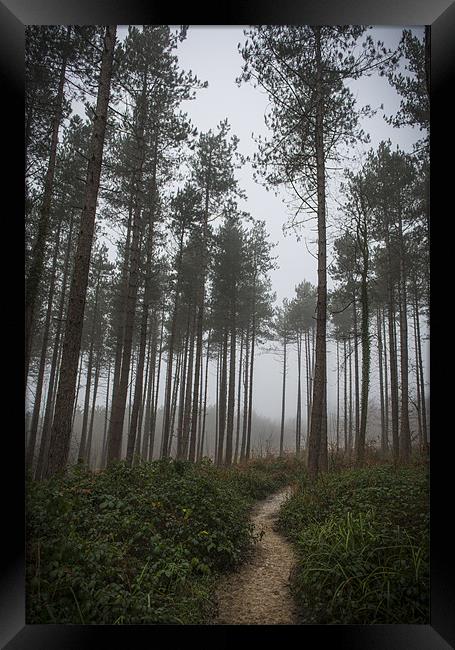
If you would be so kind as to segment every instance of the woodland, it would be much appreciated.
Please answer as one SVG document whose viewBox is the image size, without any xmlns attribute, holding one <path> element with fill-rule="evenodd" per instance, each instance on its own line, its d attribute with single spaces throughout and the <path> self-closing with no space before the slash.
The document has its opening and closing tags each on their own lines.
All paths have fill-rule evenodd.
<svg viewBox="0 0 455 650">
<path fill-rule="evenodd" d="M 196 127 L 184 107 L 196 102 L 212 83 L 186 68 L 178 49 L 195 36 L 191 26 L 48 26 L 26 27 L 25 76 L 25 346 L 24 365 L 28 623 L 187 624 L 429 623 L 429 461 L 430 447 L 428 353 L 430 285 L 429 262 L 429 28 L 402 28 L 396 48 L 380 40 L 370 26 L 252 26 L 244 29 L 238 52 L 237 87 L 250 86 L 267 97 L 267 111 L 256 115 L 265 135 L 253 135 L 255 154 L 247 156 L 227 117 L 205 131 Z M 287 200 L 287 230 L 301 245 L 302 268 L 295 268 L 287 296 L 278 300 L 273 277 L 281 262 L 267 222 L 238 180 L 247 168 L 258 184 Z M 386 139 L 371 147 L 368 126 L 380 108 L 358 103 L 353 84 L 366 77 L 383 79 L 398 99 L 398 110 L 382 118 L 394 130 L 412 128 L 413 146 L 401 147 Z M 275 383 L 264 398 L 278 404 L 273 419 L 261 413 L 257 368 L 262 354 L 274 354 L 266 372 Z M 311 251 L 299 238 L 309 221 L 316 231 Z M 339 179 L 334 213 L 333 178 Z M 316 282 L 308 280 L 307 267 L 314 267 Z"/>
</svg>

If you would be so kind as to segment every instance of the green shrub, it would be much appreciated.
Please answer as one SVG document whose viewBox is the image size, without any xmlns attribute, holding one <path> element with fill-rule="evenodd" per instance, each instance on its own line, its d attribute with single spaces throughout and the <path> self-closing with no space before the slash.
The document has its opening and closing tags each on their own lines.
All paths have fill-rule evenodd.
<svg viewBox="0 0 455 650">
<path fill-rule="evenodd" d="M 298 493 L 284 504 L 280 512 L 279 527 L 294 543 L 298 552 L 298 565 L 293 575 L 292 586 L 296 598 L 302 609 L 306 622 L 359 624 L 380 623 L 428 623 L 429 615 L 428 493 L 428 479 L 425 469 L 417 467 L 397 468 L 384 466 L 325 475 L 310 486 L 304 478 Z"/>
<path fill-rule="evenodd" d="M 216 469 L 208 459 L 196 464 L 181 461 L 163 460 L 130 468 L 124 463 L 116 463 L 107 470 L 95 475 L 80 466 L 73 467 L 64 477 L 27 485 L 27 623 L 126 623 L 133 624 L 148 623 L 187 624 L 204 623 L 210 620 L 215 609 L 214 586 L 217 573 L 232 569 L 247 557 L 256 538 L 249 517 L 249 510 L 255 499 L 261 498 L 288 482 L 300 466 L 291 461 L 253 462 L 240 468 Z"/>
</svg>

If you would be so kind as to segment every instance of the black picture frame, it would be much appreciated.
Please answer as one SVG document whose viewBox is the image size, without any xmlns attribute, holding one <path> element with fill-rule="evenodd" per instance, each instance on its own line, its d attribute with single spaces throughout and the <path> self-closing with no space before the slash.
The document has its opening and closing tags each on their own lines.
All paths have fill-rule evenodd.
<svg viewBox="0 0 455 650">
<path fill-rule="evenodd" d="M 443 299 L 451 277 L 448 264 L 451 250 L 446 234 L 453 208 L 453 163 L 444 164 L 444 151 L 454 152 L 453 105 L 449 99 L 450 73 L 455 67 L 455 4 L 445 0 L 403 0 L 398 4 L 368 0 L 322 0 L 243 2 L 236 6 L 229 1 L 204 9 L 191 4 L 182 11 L 172 10 L 164 4 L 148 4 L 142 0 L 28 0 L 0 0 L 0 82 L 3 90 L 4 136 L 9 135 L 11 142 L 3 152 L 8 161 L 3 178 L 10 207 L 4 214 L 2 234 L 13 259 L 5 270 L 6 311 L 2 320 L 7 327 L 4 368 L 10 368 L 6 398 L 13 425 L 4 429 L 5 458 L 12 471 L 3 492 L 3 552 L 4 568 L 1 575 L 0 644 L 7 650 L 66 650 L 107 647 L 135 641 L 134 646 L 182 648 L 195 641 L 201 647 L 227 648 L 237 644 L 250 646 L 257 640 L 280 645 L 296 633 L 299 643 L 309 648 L 329 646 L 339 649 L 436 650 L 455 647 L 455 601 L 450 560 L 454 546 L 446 523 L 450 517 L 450 486 L 452 455 L 448 447 L 451 438 L 450 427 L 443 414 L 450 411 L 449 375 L 451 370 Z M 23 208 L 19 197 L 23 195 L 23 148 L 18 147 L 23 129 L 24 29 L 27 24 L 191 24 L 195 25 L 316 24 L 431 25 L 431 224 L 430 228 L 431 300 L 430 358 L 432 444 L 430 468 L 431 500 L 431 625 L 323 626 L 131 626 L 25 625 L 24 479 L 24 445 L 21 425 L 23 414 L 22 365 L 16 351 L 22 350 L 23 330 L 21 311 L 23 304 L 22 284 Z"/>
</svg>

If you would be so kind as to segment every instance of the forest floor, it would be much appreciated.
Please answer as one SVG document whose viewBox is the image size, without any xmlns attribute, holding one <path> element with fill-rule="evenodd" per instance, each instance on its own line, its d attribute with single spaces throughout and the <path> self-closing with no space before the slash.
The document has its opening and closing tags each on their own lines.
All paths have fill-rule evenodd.
<svg viewBox="0 0 455 650">
<path fill-rule="evenodd" d="M 251 520 L 254 525 L 256 533 L 262 534 L 262 538 L 256 546 L 251 560 L 242 566 L 238 570 L 223 577 L 217 589 L 219 612 L 214 624 L 257 624 L 261 625 L 292 624 L 299 624 L 297 609 L 290 592 L 289 585 L 290 573 L 297 561 L 291 544 L 279 533 L 275 530 L 275 523 L 278 512 L 282 504 L 292 493 L 292 488 L 288 486 L 255 505 L 252 511 Z"/>
</svg>

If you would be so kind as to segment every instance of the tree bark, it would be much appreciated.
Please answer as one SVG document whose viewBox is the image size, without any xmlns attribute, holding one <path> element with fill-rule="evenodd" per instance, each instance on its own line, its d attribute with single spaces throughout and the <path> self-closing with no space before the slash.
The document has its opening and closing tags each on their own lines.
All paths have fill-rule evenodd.
<svg viewBox="0 0 455 650">
<path fill-rule="evenodd" d="M 337 373 L 337 388 L 336 425 L 336 451 L 338 455 L 340 446 L 339 444 L 340 420 L 340 377 L 339 354 L 339 341 L 337 337 L 336 341 Z"/>
<path fill-rule="evenodd" d="M 384 387 L 383 360 L 383 350 L 382 331 L 381 314 L 379 306 L 377 309 L 377 340 L 378 350 L 379 372 L 380 403 L 381 425 L 381 450 L 384 457 L 387 452 L 385 424 L 385 410 Z"/>
<path fill-rule="evenodd" d="M 85 460 L 88 468 L 90 466 L 90 461 L 92 445 L 93 437 L 94 418 L 96 409 L 96 401 L 98 389 L 101 360 L 101 355 L 98 351 L 96 366 L 95 365 L 95 371 L 93 392 L 90 422 L 88 433 L 86 449 L 85 454 Z"/>
<path fill-rule="evenodd" d="M 281 458 L 284 453 L 284 435 L 285 413 L 285 406 L 286 384 L 286 375 L 287 369 L 286 365 L 287 361 L 286 354 L 287 356 L 287 341 L 285 336 L 283 342 L 283 371 L 282 394 L 281 417 L 280 440 L 280 447 L 279 454 Z"/>
<path fill-rule="evenodd" d="M 220 383 L 219 414 L 219 427 L 218 438 L 217 459 L 217 463 L 219 466 L 223 464 L 224 446 L 224 441 L 226 425 L 226 416 L 227 368 L 228 332 L 226 328 L 223 335 L 222 356 Z"/>
<path fill-rule="evenodd" d="M 210 344 L 211 331 L 209 329 L 207 344 L 207 351 L 205 373 L 205 380 L 203 416 L 202 431 L 201 441 L 200 448 L 200 458 L 204 457 L 203 456 L 203 449 L 205 438 L 206 426 L 207 404 L 208 375 L 209 360 Z"/>
<path fill-rule="evenodd" d="M 34 246 L 27 279 L 25 302 L 25 387 L 29 369 L 35 310 L 38 294 L 43 272 L 47 234 L 49 229 L 51 205 L 54 183 L 59 131 L 62 119 L 64 96 L 64 88 L 68 54 L 68 49 L 71 33 L 71 26 L 67 27 L 66 41 L 63 48 L 59 80 L 55 105 L 55 112 L 52 124 L 52 131 L 48 165 L 44 185 L 44 190 L 36 240 Z"/>
<path fill-rule="evenodd" d="M 182 460 L 184 446 L 183 435 L 185 407 L 185 398 L 186 378 L 188 362 L 189 343 L 190 335 L 190 325 L 191 309 L 189 307 L 188 311 L 184 349 L 183 355 L 184 355 L 182 371 L 182 378 L 180 387 L 179 408 L 177 430 L 177 458 Z"/>
<path fill-rule="evenodd" d="M 233 437 L 234 416 L 235 402 L 235 386 L 236 364 L 236 336 L 235 313 L 235 305 L 233 311 L 234 315 L 230 335 L 230 354 L 229 377 L 228 402 L 227 415 L 226 442 L 225 464 L 228 466 L 232 463 Z"/>
<path fill-rule="evenodd" d="M 318 235 L 318 277 L 316 323 L 316 356 L 310 433 L 308 443 L 308 472 L 313 479 L 318 475 L 322 428 L 324 415 L 324 383 L 326 375 L 325 367 L 326 361 L 326 311 L 327 307 L 326 250 L 326 228 L 325 215 L 326 211 L 325 186 L 324 125 L 324 113 L 322 87 L 321 26 L 313 27 L 316 44 L 316 86 L 315 90 L 316 106 L 316 116 L 315 133 L 316 155 Z"/>
<path fill-rule="evenodd" d="M 248 387 L 249 353 L 250 325 L 248 321 L 245 340 L 244 383 L 243 411 L 242 434 L 242 439 L 240 455 L 240 461 L 242 462 L 245 460 L 246 450 L 247 428 L 248 414 Z"/>
<path fill-rule="evenodd" d="M 149 449 L 148 460 L 153 461 L 153 454 L 155 437 L 157 416 L 160 381 L 161 366 L 163 349 L 164 320 L 164 316 L 165 308 L 163 307 L 161 318 L 161 325 L 160 340 L 158 360 L 158 366 L 156 376 L 156 383 L 154 402 L 151 425 Z"/>
<path fill-rule="evenodd" d="M 33 466 L 38 428 L 39 417 L 42 399 L 44 374 L 46 365 L 47 351 L 49 339 L 51 317 L 55 290 L 56 271 L 60 242 L 60 223 L 56 235 L 56 239 L 52 264 L 49 292 L 44 327 L 44 331 L 41 352 L 34 403 L 29 440 L 28 443 L 26 459 L 26 465 L 29 471 L 33 471 Z"/>
<path fill-rule="evenodd" d="M 81 225 L 76 255 L 76 261 L 71 284 L 58 391 L 56 401 L 54 421 L 52 429 L 48 464 L 46 473 L 49 477 L 64 470 L 68 459 L 71 431 L 71 418 L 74 402 L 78 360 L 80 351 L 81 339 L 90 261 L 93 239 L 97 201 L 99 186 L 109 99 L 116 31 L 116 24 L 106 27 L 99 84 L 97 103 L 94 121 L 86 185 L 84 205 L 81 217 Z"/>
<path fill-rule="evenodd" d="M 108 422 L 109 402 L 110 387 L 111 367 L 111 360 L 109 359 L 108 369 L 107 384 L 106 391 L 105 410 L 104 429 L 102 447 L 102 452 L 100 464 L 100 468 L 104 468 L 106 463 L 107 441 Z"/>
<path fill-rule="evenodd" d="M 420 386 L 422 410 L 422 423 L 423 437 L 424 453 L 428 454 L 429 449 L 428 444 L 428 435 L 426 413 L 425 385 L 424 378 L 422 357 L 420 327 L 419 314 L 419 307 L 417 289 L 415 289 L 415 299 L 416 321 L 417 332 L 418 350 L 418 364 L 420 376 Z"/>
<path fill-rule="evenodd" d="M 299 457 L 300 455 L 301 439 L 301 347 L 302 349 L 301 335 L 299 332 L 297 335 L 297 371 L 298 375 L 297 388 L 297 398 L 296 421 L 296 428 L 295 432 L 296 442 L 296 456 Z"/>
<path fill-rule="evenodd" d="M 256 307 L 255 295 L 254 294 L 253 303 L 252 332 L 251 339 L 251 352 L 249 368 L 249 386 L 248 409 L 248 418 L 247 435 L 245 455 L 248 461 L 250 457 L 252 426 L 252 418 L 253 388 L 254 366 L 255 339 L 256 337 L 256 315 L 255 311 Z"/>
<path fill-rule="evenodd" d="M 361 326 L 362 348 L 362 373 L 361 396 L 361 415 L 358 439 L 357 442 L 357 462 L 358 466 L 362 466 L 365 458 L 365 451 L 369 390 L 370 360 L 369 310 L 368 285 L 367 279 L 369 267 L 368 250 L 368 245 L 365 234 L 364 241 L 364 259 L 361 280 Z"/>
<path fill-rule="evenodd" d="M 193 384 L 192 386 L 193 374 L 195 338 L 196 338 L 196 356 L 197 354 L 197 346 L 198 311 L 194 305 L 195 308 L 189 332 L 190 347 L 189 348 L 188 365 L 186 381 L 185 403 L 183 423 L 183 433 L 182 437 L 183 441 L 183 446 L 182 457 L 186 459 L 188 455 L 188 451 L 190 446 L 190 432 L 192 436 L 192 423 L 191 416 L 192 394 Z M 197 384 L 194 384 L 194 390 L 196 391 L 196 395 L 193 396 L 193 400 L 197 400 Z"/>
<path fill-rule="evenodd" d="M 409 463 L 411 455 L 411 437 L 409 419 L 409 396 L 408 363 L 408 334 L 407 311 L 407 295 L 405 259 L 405 247 L 403 237 L 402 217 L 401 206 L 399 206 L 399 236 L 400 258 L 400 288 L 401 298 L 399 307 L 400 323 L 400 349 L 401 383 L 401 402 L 400 435 L 399 439 L 400 449 L 400 458 L 403 462 Z"/>
<path fill-rule="evenodd" d="M 419 451 L 422 452 L 423 448 L 423 438 L 422 421 L 421 414 L 422 410 L 421 403 L 420 377 L 418 359 L 418 344 L 417 337 L 416 314 L 414 308 L 413 317 L 414 348 L 415 359 L 416 379 L 416 389 L 417 403 L 415 406 L 417 414 L 418 430 Z"/>
<path fill-rule="evenodd" d="M 348 417 L 347 398 L 348 394 L 347 379 L 347 343 L 346 338 L 343 339 L 344 347 L 344 449 L 345 455 L 347 458 L 348 450 Z"/>
<path fill-rule="evenodd" d="M 71 213 L 68 238 L 66 248 L 62 282 L 59 305 L 56 320 L 56 327 L 48 388 L 44 418 L 39 452 L 35 476 L 36 479 L 41 479 L 44 465 L 47 461 L 50 438 L 50 433 L 54 408 L 55 386 L 55 381 L 57 374 L 61 341 L 61 334 L 65 305 L 70 259 L 72 244 L 73 222 L 73 216 Z"/>
<path fill-rule="evenodd" d="M 78 458 L 80 462 L 84 461 L 86 458 L 86 447 L 88 420 L 90 404 L 90 399 L 91 383 L 93 363 L 95 339 L 96 333 L 98 300 L 99 296 L 100 278 L 100 270 L 97 274 L 93 316 L 90 335 L 90 344 L 86 380 L 85 396 L 82 427 Z"/>
</svg>

